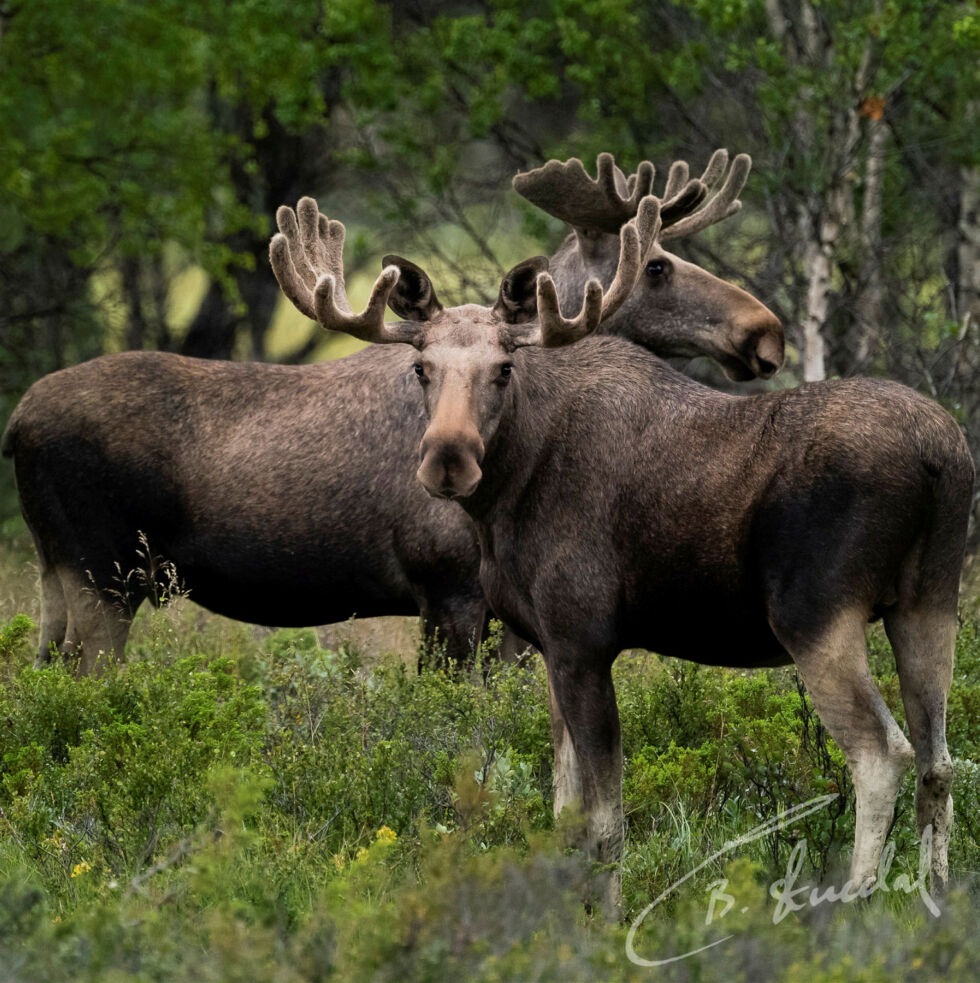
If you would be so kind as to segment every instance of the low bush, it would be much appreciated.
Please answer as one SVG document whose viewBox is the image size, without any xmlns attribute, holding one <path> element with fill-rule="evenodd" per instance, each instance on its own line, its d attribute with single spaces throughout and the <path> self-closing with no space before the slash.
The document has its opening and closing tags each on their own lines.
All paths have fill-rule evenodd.
<svg viewBox="0 0 980 983">
<path fill-rule="evenodd" d="M 32 669 L 25 621 L 0 627 L 0 651 L 8 675 L 0 683 L 0 980 L 231 980 L 336 981 L 660 979 L 913 979 L 941 968 L 949 979 L 974 979 L 980 956 L 969 906 L 977 899 L 970 873 L 980 868 L 980 765 L 977 758 L 980 638 L 971 622 L 960 633 L 948 731 L 956 768 L 953 891 L 945 916 L 935 921 L 916 896 L 893 890 L 862 906 L 826 905 L 773 922 L 775 903 L 768 892 L 806 840 L 801 880 L 840 884 L 853 830 L 853 802 L 846 770 L 791 669 L 748 672 L 699 667 L 640 653 L 625 654 L 614 667 L 624 736 L 627 843 L 623 872 L 625 925 L 610 925 L 588 914 L 578 899 L 589 872 L 580 856 L 564 852 L 551 820 L 551 739 L 543 668 L 494 665 L 462 677 L 431 671 L 419 676 L 395 657 L 367 666 L 354 648 L 324 651 L 312 631 L 278 631 L 261 640 L 234 627 L 200 626 L 192 614 L 159 611 L 137 631 L 127 664 L 109 666 L 101 678 L 75 680 L 62 668 Z M 639 955 L 675 954 L 732 934 L 727 943 L 656 970 L 637 967 L 624 954 L 629 923 L 677 881 L 702 868 L 648 912 L 634 940 Z M 915 879 L 918 857 L 910 775 L 891 836 L 897 850 L 893 870 Z M 838 798 L 797 823 L 726 851 L 725 847 L 779 811 L 821 794 Z M 885 696 L 900 715 L 897 679 L 884 636 L 874 632 L 870 657 Z"/>
</svg>

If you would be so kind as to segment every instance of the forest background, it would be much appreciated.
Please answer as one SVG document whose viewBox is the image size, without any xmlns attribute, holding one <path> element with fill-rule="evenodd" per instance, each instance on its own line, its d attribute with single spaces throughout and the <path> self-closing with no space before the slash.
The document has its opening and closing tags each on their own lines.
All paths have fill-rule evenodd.
<svg viewBox="0 0 980 983">
<path fill-rule="evenodd" d="M 943 402 L 980 458 L 980 14 L 976 4 L 919 0 L 552 0 L 382 4 L 369 0 L 0 0 L 0 426 L 28 386 L 45 373 L 104 352 L 131 348 L 293 363 L 347 354 L 357 342 L 323 332 L 283 303 L 266 257 L 276 207 L 310 193 L 348 228 L 349 290 L 356 305 L 389 251 L 423 264 L 447 303 L 490 299 L 510 264 L 554 249 L 567 230 L 513 193 L 510 177 L 550 159 L 612 151 L 627 172 L 649 158 L 663 179 L 672 160 L 687 159 L 697 175 L 717 146 L 754 157 L 741 213 L 680 246 L 686 257 L 754 292 L 784 320 L 789 364 L 766 387 L 861 373 L 898 379 Z M 881 892 L 868 906 L 822 905 L 776 924 L 769 890 L 804 843 L 807 879 L 842 884 L 855 807 L 846 768 L 791 668 L 742 672 L 627 652 L 614 667 L 624 737 L 626 826 L 623 925 L 588 917 L 579 899 L 586 868 L 565 850 L 551 820 L 552 751 L 543 666 L 482 665 L 471 677 L 414 671 L 414 652 L 379 659 L 306 630 L 263 631 L 205 614 L 180 598 L 137 619 L 125 662 L 78 681 L 62 667 L 32 669 L 36 576 L 8 464 L 0 466 L 0 983 L 206 981 L 630 981 L 655 978 L 626 959 L 627 926 L 669 885 L 702 871 L 646 920 L 637 951 L 653 957 L 715 944 L 723 924 L 730 942 L 656 971 L 660 980 L 878 981 L 980 978 L 980 628 L 975 585 L 964 594 L 949 717 L 956 822 L 950 858 L 953 888 L 943 918 L 934 920 L 916 895 Z M 731 856 L 717 851 L 781 810 L 829 793 L 834 805 Z M 919 850 L 910 773 L 891 830 L 896 874 L 915 879 Z M 871 629 L 870 668 L 893 714 L 905 721 L 894 661 L 880 626 Z M 738 903 L 724 922 L 705 916 L 719 883 Z M 726 382 L 709 363 L 689 367 L 716 386 Z"/>
<path fill-rule="evenodd" d="M 591 169 L 598 151 L 612 151 L 627 171 L 650 158 L 663 176 L 672 159 L 687 158 L 696 174 L 716 147 L 752 154 L 754 166 L 739 215 L 682 246 L 686 257 L 749 288 L 784 319 L 790 360 L 775 385 L 860 373 L 896 378 L 940 400 L 963 425 L 975 455 L 980 454 L 980 125 L 980 18 L 975 4 L 912 0 L 673 0 L 566 0 L 378 3 L 373 0 L 246 0 L 233 2 L 3 0 L 0 6 L 0 415 L 4 420 L 28 385 L 45 373 L 107 351 L 145 347 L 199 356 L 296 362 L 348 353 L 350 340 L 328 337 L 283 304 L 266 258 L 276 207 L 309 193 L 350 228 L 347 267 L 372 279 L 384 251 L 403 252 L 426 267 L 449 302 L 487 300 L 510 262 L 553 249 L 567 229 L 524 203 L 508 186 L 511 175 L 555 157 L 580 156 Z M 0 476 L 0 525 L 7 540 L 24 538 L 9 467 Z"/>
</svg>

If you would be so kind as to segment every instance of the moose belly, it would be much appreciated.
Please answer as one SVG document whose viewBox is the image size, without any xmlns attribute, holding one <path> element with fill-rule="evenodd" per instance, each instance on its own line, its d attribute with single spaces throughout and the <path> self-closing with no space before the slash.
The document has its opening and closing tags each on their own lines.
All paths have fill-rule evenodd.
<svg viewBox="0 0 980 983">
<path fill-rule="evenodd" d="M 178 544 L 171 554 L 179 580 L 193 601 L 219 614 L 239 620 L 265 625 L 298 627 L 337 622 L 354 616 L 407 615 L 417 613 L 417 606 L 397 565 L 377 550 L 361 550 L 357 544 L 321 542 L 301 543 L 256 539 L 224 542 L 204 537 L 182 547 Z"/>
<path fill-rule="evenodd" d="M 772 632 L 760 601 L 743 596 L 725 597 L 684 593 L 666 588 L 659 592 L 646 595 L 643 603 L 633 606 L 624 619 L 623 635 L 628 647 L 644 648 L 665 655 L 705 664 L 745 668 L 778 666 L 789 663 L 791 658 Z"/>
</svg>

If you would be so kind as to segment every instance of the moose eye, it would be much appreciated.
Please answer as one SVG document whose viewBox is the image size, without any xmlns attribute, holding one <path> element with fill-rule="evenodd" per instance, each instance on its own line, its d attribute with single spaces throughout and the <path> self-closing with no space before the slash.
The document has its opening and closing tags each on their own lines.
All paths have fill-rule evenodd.
<svg viewBox="0 0 980 983">
<path fill-rule="evenodd" d="M 500 374 L 503 379 L 506 379 L 510 377 L 512 372 L 513 366 L 511 363 L 506 363 L 501 366 L 500 370 Z"/>
<path fill-rule="evenodd" d="M 423 382 L 427 381 L 425 376 L 423 364 L 418 362 L 413 365 L 414 371 L 419 380 Z"/>
<path fill-rule="evenodd" d="M 652 260 L 646 265 L 646 274 L 652 278 L 662 277 L 668 272 L 669 266 L 665 261 L 659 260 Z"/>
</svg>

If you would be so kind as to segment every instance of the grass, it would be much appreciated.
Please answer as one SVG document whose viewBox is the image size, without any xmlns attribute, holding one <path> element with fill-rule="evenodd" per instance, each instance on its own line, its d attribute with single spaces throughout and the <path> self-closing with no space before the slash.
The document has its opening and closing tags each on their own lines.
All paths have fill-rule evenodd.
<svg viewBox="0 0 980 983">
<path fill-rule="evenodd" d="M 934 920 L 917 895 L 893 890 L 860 904 L 809 907 L 778 920 L 769 887 L 783 877 L 795 849 L 803 855 L 800 882 L 840 884 L 853 830 L 853 801 L 839 753 L 823 732 L 791 670 L 736 673 L 630 652 L 618 661 L 615 674 L 623 724 L 628 835 L 623 873 L 625 921 L 614 925 L 587 913 L 578 898 L 590 873 L 579 855 L 565 851 L 551 819 L 551 745 L 543 671 L 494 665 L 487 680 L 411 672 L 404 652 L 369 660 L 353 644 L 325 650 L 311 630 L 262 632 L 203 613 L 185 600 L 141 616 L 124 664 L 112 666 L 101 679 L 74 680 L 59 668 L 31 669 L 31 631 L 15 614 L 36 615 L 31 569 L 7 559 L 0 607 L 0 981 L 268 981 L 759 980 L 977 979 L 980 956 L 973 911 L 980 854 L 980 630 L 973 619 L 963 624 L 951 707 L 950 741 L 957 767 L 951 894 L 942 917 Z M 719 856 L 648 913 L 634 940 L 638 955 L 660 959 L 732 937 L 688 959 L 654 969 L 635 965 L 625 956 L 629 924 L 662 892 L 737 837 L 788 806 L 837 791 L 834 803 L 793 825 Z M 910 777 L 891 834 L 897 854 L 889 879 L 916 877 L 917 847 Z M 894 667 L 883 635 L 871 633 L 871 660 L 887 701 L 900 713 Z"/>
</svg>

